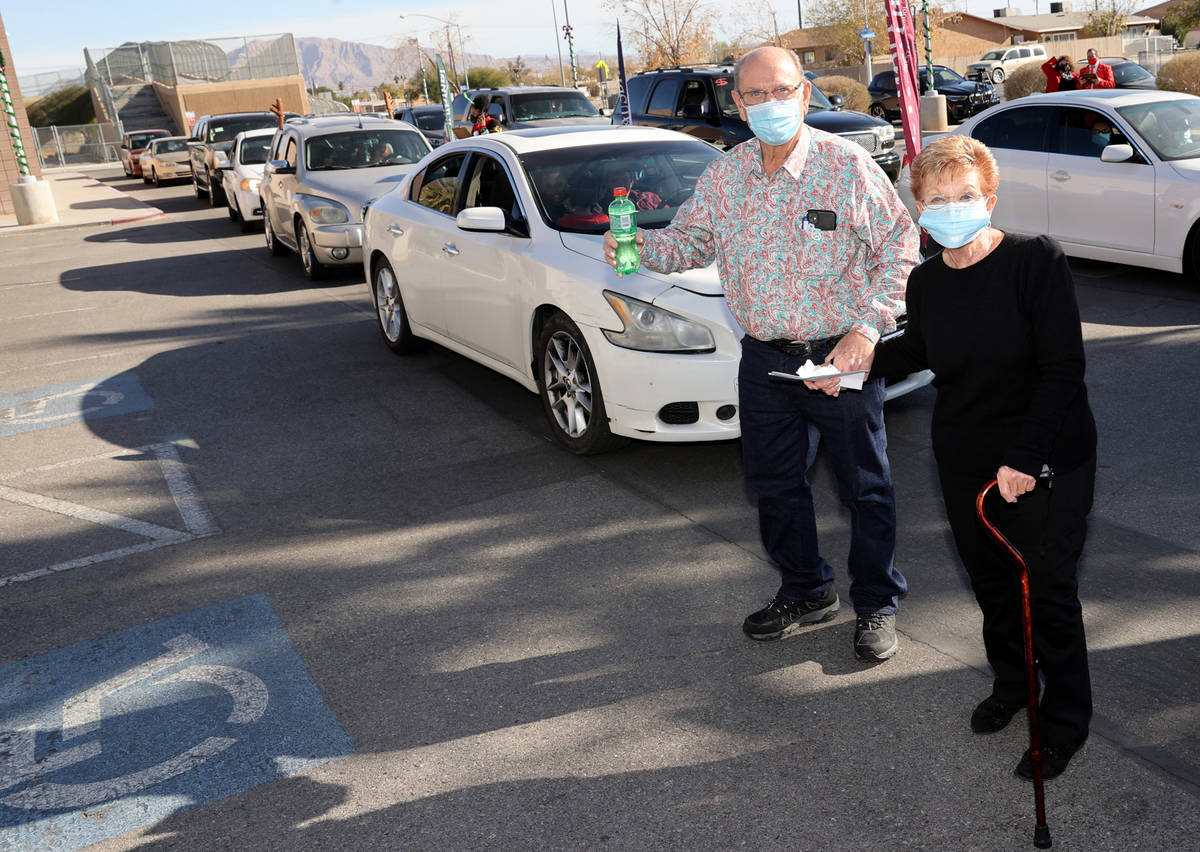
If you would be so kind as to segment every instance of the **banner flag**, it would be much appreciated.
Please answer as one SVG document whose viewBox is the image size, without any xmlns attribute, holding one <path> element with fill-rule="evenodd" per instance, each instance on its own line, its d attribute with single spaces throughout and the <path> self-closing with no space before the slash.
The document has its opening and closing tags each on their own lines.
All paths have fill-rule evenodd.
<svg viewBox="0 0 1200 852">
<path fill-rule="evenodd" d="M 456 138 L 453 125 L 452 98 L 451 89 L 446 70 L 441 55 L 436 54 L 436 64 L 441 95 L 443 111 L 445 140 L 449 142 Z"/>
<path fill-rule="evenodd" d="M 905 147 L 905 152 L 902 165 L 908 165 L 921 149 L 919 89 L 915 40 L 915 28 L 908 0 L 888 0 L 886 6 L 888 31 L 899 100 Z"/>
<path fill-rule="evenodd" d="M 623 50 L 620 31 L 619 20 L 617 26 L 617 48 L 619 95 L 619 107 L 620 125 L 632 125 L 631 107 L 629 101 L 625 66 L 623 56 Z"/>
</svg>

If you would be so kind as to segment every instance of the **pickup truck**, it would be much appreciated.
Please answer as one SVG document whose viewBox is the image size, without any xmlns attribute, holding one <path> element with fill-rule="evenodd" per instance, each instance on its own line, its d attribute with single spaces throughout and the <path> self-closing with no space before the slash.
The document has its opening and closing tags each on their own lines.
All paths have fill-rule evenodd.
<svg viewBox="0 0 1200 852">
<path fill-rule="evenodd" d="M 473 127 L 468 115 L 473 99 L 480 94 L 489 96 L 489 114 L 496 117 L 504 130 L 575 125 L 599 125 L 611 123 L 609 119 L 601 114 L 582 92 L 575 89 L 552 86 L 506 86 L 502 87 L 469 90 L 458 94 L 452 102 L 455 136 L 461 138 L 469 136 Z"/>
<path fill-rule="evenodd" d="M 207 115 L 197 118 L 188 142 L 192 173 L 193 190 L 197 199 L 207 198 L 212 207 L 223 206 L 226 202 L 219 169 L 229 164 L 229 154 L 237 134 L 244 131 L 277 128 L 278 120 L 274 112 L 264 111 Z M 286 113 L 284 117 L 296 117 L 297 113 Z"/>
</svg>

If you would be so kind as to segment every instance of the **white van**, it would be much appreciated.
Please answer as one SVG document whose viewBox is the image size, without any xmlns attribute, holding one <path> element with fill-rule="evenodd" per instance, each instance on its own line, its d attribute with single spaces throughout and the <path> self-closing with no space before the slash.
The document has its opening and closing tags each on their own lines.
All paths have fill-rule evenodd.
<svg viewBox="0 0 1200 852">
<path fill-rule="evenodd" d="M 969 65 L 965 76 L 969 79 L 980 81 L 990 81 L 995 84 L 1002 83 L 1008 74 L 1019 65 L 1036 60 L 1040 65 L 1048 59 L 1045 47 L 1038 42 L 991 50 L 984 54 L 978 62 Z"/>
</svg>

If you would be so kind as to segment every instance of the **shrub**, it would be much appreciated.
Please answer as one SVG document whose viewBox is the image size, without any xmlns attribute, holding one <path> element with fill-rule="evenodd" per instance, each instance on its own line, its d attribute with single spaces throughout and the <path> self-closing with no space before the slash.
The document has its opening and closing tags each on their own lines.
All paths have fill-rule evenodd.
<svg viewBox="0 0 1200 852">
<path fill-rule="evenodd" d="M 815 83 L 826 96 L 837 94 L 844 98 L 846 109 L 862 112 L 866 112 L 870 104 L 870 97 L 866 86 L 852 78 L 839 75 L 820 76 Z"/>
<path fill-rule="evenodd" d="M 1004 82 L 1005 100 L 1012 100 L 1040 92 L 1045 92 L 1047 79 L 1041 68 L 1041 62 L 1030 62 L 1021 65 L 1014 69 L 1006 78 Z"/>
<path fill-rule="evenodd" d="M 1196 94 L 1200 94 L 1200 53 L 1191 52 L 1179 55 L 1166 62 L 1159 70 L 1157 77 L 1158 89 Z"/>
</svg>

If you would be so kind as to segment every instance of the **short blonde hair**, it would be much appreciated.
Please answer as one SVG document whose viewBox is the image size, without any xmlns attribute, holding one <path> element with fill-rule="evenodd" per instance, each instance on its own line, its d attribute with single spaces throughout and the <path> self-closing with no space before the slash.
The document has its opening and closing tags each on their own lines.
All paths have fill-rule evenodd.
<svg viewBox="0 0 1200 852">
<path fill-rule="evenodd" d="M 964 135 L 946 135 L 938 138 L 924 146 L 911 163 L 910 170 L 910 185 L 914 198 L 923 202 L 923 191 L 926 184 L 935 181 L 948 174 L 960 174 L 973 170 L 977 171 L 983 192 L 987 195 L 995 194 L 999 179 L 997 163 L 987 146 L 975 139 Z"/>
</svg>

